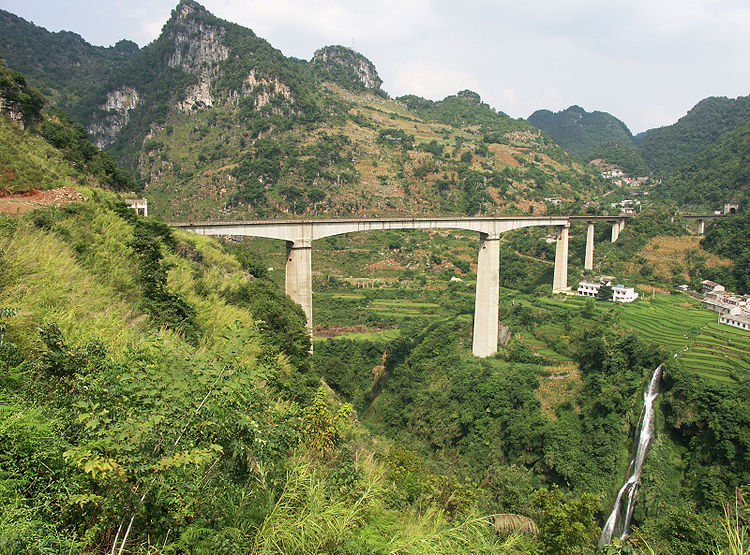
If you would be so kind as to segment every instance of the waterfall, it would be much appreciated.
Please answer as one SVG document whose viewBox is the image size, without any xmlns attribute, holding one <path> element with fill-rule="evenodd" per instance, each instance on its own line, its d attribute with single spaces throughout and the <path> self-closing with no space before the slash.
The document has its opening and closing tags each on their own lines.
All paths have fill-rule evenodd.
<svg viewBox="0 0 750 555">
<path fill-rule="evenodd" d="M 658 387 L 663 365 L 659 365 L 655 370 L 648 386 L 644 392 L 644 405 L 636 432 L 638 443 L 630 463 L 628 471 L 630 475 L 618 493 L 613 509 L 603 529 L 598 545 L 602 546 L 610 543 L 618 523 L 622 524 L 620 539 L 625 539 L 628 533 L 631 522 L 642 469 L 653 434 L 653 403 L 658 395 Z M 627 492 L 627 504 L 622 512 L 622 499 Z"/>
</svg>

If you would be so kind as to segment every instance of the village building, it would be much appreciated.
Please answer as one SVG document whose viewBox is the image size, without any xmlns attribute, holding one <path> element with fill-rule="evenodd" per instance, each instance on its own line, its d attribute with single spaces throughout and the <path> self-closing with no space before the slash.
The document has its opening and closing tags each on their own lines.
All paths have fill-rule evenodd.
<svg viewBox="0 0 750 555">
<path fill-rule="evenodd" d="M 701 306 L 706 309 L 711 310 L 720 314 L 729 314 L 733 306 L 727 303 L 723 302 L 722 299 L 715 296 L 705 296 L 701 302 Z"/>
<path fill-rule="evenodd" d="M 607 281 L 591 282 L 583 281 L 578 283 L 577 296 L 596 297 L 602 285 L 607 285 L 612 287 L 613 293 L 612 301 L 623 302 L 634 302 L 640 295 L 631 287 L 625 287 L 624 285 L 620 284 L 612 286 L 611 281 Z"/>
<path fill-rule="evenodd" d="M 745 330 L 750 331 L 750 312 L 739 307 L 734 307 L 729 313 L 720 315 L 719 318 L 718 323 L 733 326 Z"/>
<path fill-rule="evenodd" d="M 718 293 L 725 292 L 725 287 L 715 282 L 708 280 L 704 280 L 701 282 L 702 286 L 702 294 L 705 295 Z"/>
</svg>

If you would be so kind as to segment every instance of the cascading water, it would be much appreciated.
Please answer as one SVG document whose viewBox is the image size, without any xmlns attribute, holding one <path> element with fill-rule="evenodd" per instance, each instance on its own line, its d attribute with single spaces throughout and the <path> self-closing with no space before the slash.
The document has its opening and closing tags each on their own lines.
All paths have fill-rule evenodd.
<svg viewBox="0 0 750 555">
<path fill-rule="evenodd" d="M 638 443 L 629 467 L 630 476 L 619 491 L 612 511 L 603 529 L 598 545 L 601 546 L 609 544 L 619 523 L 621 524 L 621 531 L 620 539 L 625 539 L 629 531 L 643 464 L 653 435 L 653 404 L 658 394 L 658 387 L 662 371 L 662 365 L 659 365 L 655 370 L 648 386 L 644 392 L 644 405 L 637 430 Z M 622 499 L 627 491 L 628 495 L 627 506 L 622 510 Z"/>
</svg>

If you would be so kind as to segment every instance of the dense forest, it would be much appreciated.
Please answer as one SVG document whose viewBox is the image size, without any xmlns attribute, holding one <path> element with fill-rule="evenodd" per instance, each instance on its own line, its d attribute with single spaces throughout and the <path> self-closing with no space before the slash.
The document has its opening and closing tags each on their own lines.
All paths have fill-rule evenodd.
<svg viewBox="0 0 750 555">
<path fill-rule="evenodd" d="M 626 125 L 608 113 L 596 111 L 588 112 L 578 106 L 571 106 L 565 110 L 555 113 L 545 110 L 538 110 L 529 116 L 528 121 L 536 127 L 542 130 L 571 154 L 585 160 L 589 160 L 596 157 L 595 153 L 602 145 L 609 144 L 632 146 L 633 142 L 633 137 Z"/>
</svg>

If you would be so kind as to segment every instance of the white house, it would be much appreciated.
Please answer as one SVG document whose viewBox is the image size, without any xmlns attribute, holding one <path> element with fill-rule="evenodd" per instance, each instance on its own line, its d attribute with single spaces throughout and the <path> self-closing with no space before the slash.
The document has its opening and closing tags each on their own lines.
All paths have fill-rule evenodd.
<svg viewBox="0 0 750 555">
<path fill-rule="evenodd" d="M 719 316 L 718 323 L 733 326 L 745 330 L 750 331 L 750 312 L 743 310 L 739 307 L 735 307 L 728 314 L 722 314 Z"/>
<path fill-rule="evenodd" d="M 632 302 L 638 298 L 639 294 L 631 287 L 626 287 L 623 285 L 619 284 L 613 287 L 613 300 L 620 302 Z"/>
<path fill-rule="evenodd" d="M 701 282 L 702 286 L 702 293 L 705 295 L 712 293 L 718 293 L 725 292 L 725 287 L 715 282 L 708 280 L 704 280 Z"/>
<path fill-rule="evenodd" d="M 603 282 L 589 282 L 583 281 L 579 283 L 577 291 L 578 296 L 596 297 L 599 290 L 602 285 L 607 285 L 612 287 L 613 293 L 613 300 L 619 302 L 632 302 L 638 298 L 639 294 L 631 287 L 626 287 L 620 284 L 612 286 L 611 282 L 601 283 Z"/>
<path fill-rule="evenodd" d="M 596 282 L 587 282 L 583 281 L 578 283 L 577 296 L 582 296 L 595 297 L 598 292 L 601 283 Z"/>
</svg>

